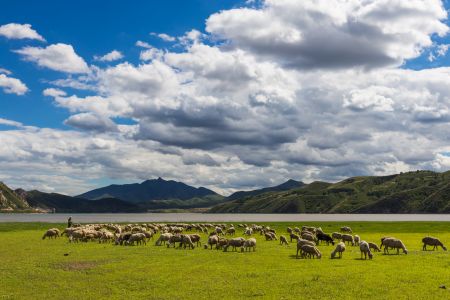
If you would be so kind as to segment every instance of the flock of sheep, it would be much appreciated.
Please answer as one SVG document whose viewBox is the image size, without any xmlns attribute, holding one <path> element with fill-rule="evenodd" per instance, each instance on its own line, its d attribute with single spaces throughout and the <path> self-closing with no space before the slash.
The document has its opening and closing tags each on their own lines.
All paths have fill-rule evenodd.
<svg viewBox="0 0 450 300">
<path fill-rule="evenodd" d="M 160 234 L 155 243 L 156 247 L 165 244 L 167 248 L 174 247 L 178 244 L 178 248 L 191 249 L 202 245 L 200 233 L 208 235 L 207 242 L 203 245 L 204 249 L 217 249 L 225 251 L 231 250 L 236 251 L 256 251 L 256 240 L 252 235 L 258 234 L 264 237 L 266 241 L 279 240 L 280 245 L 289 245 L 288 238 L 283 235 L 277 236 L 276 230 L 264 225 L 254 225 L 239 224 L 236 229 L 233 224 L 184 224 L 180 223 L 170 224 L 154 223 L 150 224 L 129 224 L 125 225 L 113 224 L 76 224 L 72 227 L 64 229 L 62 232 L 57 228 L 48 229 L 41 239 L 61 237 L 65 235 L 71 243 L 97 241 L 101 243 L 112 243 L 116 245 L 146 245 L 155 235 Z M 380 245 L 362 240 L 357 234 L 353 235 L 352 229 L 347 226 L 341 227 L 339 232 L 327 234 L 319 227 L 302 226 L 301 228 L 287 228 L 287 235 L 291 243 L 295 240 L 297 247 L 296 257 L 309 258 L 321 258 L 322 254 L 317 246 L 322 242 L 333 245 L 337 242 L 335 248 L 331 253 L 331 258 L 341 258 L 348 245 L 359 246 L 361 254 L 361 259 L 373 259 L 373 252 L 380 252 L 382 248 L 386 255 L 391 250 L 396 250 L 399 255 L 400 248 L 406 255 L 408 251 L 402 241 L 393 237 L 382 237 Z M 427 250 L 426 246 L 433 246 L 433 251 L 438 247 L 447 250 L 439 239 L 427 236 L 422 239 L 423 245 L 423 250 Z M 235 236 L 239 229 L 247 238 Z"/>
</svg>

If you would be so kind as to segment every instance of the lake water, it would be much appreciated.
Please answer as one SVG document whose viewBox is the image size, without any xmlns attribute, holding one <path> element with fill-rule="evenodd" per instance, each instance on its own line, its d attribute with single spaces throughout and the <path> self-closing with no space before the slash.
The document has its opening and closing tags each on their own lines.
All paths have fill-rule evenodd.
<svg viewBox="0 0 450 300">
<path fill-rule="evenodd" d="M 0 222 L 49 222 L 62 223 L 66 222 L 69 216 L 72 216 L 73 221 L 78 223 L 99 222 L 103 223 L 108 222 L 296 222 L 319 221 L 421 221 L 450 221 L 450 214 L 213 214 L 191 213 L 133 213 L 100 214 L 18 214 L 0 213 Z"/>
</svg>

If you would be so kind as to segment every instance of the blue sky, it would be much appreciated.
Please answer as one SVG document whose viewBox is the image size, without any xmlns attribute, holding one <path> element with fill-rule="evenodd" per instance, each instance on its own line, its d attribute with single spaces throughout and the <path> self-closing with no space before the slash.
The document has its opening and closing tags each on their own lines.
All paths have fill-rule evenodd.
<svg viewBox="0 0 450 300">
<path fill-rule="evenodd" d="M 139 49 L 134 47 L 136 40 L 146 41 L 157 47 L 171 47 L 167 43 L 148 33 L 153 32 L 162 32 L 175 36 L 181 35 L 193 28 L 204 29 L 206 18 L 212 13 L 238 5 L 243 1 L 203 1 L 199 0 L 189 1 L 174 0 L 162 1 L 136 1 L 131 5 L 127 5 L 122 1 L 108 1 L 107 6 L 104 2 L 83 0 L 70 3 L 58 1 L 44 1 L 47 5 L 34 1 L 9 1 L 3 4 L 0 13 L 0 24 L 17 23 L 32 24 L 33 28 L 45 37 L 48 43 L 61 42 L 76 45 L 76 52 L 88 62 L 92 62 L 94 55 L 102 55 L 107 53 L 112 49 L 120 50 L 131 62 L 137 63 L 139 59 Z M 10 51 L 28 45 L 43 46 L 42 42 L 26 40 L 10 40 L 0 37 L 0 66 L 9 70 L 18 75 L 26 83 L 30 90 L 24 97 L 18 97 L 14 95 L 2 94 L 2 106 L 0 117 L 15 120 L 28 125 L 45 127 L 68 128 L 62 122 L 70 115 L 67 111 L 54 106 L 50 98 L 42 96 L 42 91 L 47 85 L 45 81 L 55 80 L 61 77 L 59 73 L 41 68 L 24 61 L 15 53 Z"/>
<path fill-rule="evenodd" d="M 335 181 L 355 175 L 381 175 L 420 169 L 447 171 L 450 167 L 450 137 L 447 133 L 450 120 L 450 77 L 448 1 L 432 0 L 391 1 L 381 0 L 342 2 L 337 0 L 171 1 L 107 1 L 7 1 L 0 12 L 0 171 L 0 179 L 11 186 L 75 194 L 109 183 L 132 182 L 159 177 L 178 180 L 197 186 L 205 186 L 224 193 L 278 184 L 290 178 L 306 181 L 321 180 Z"/>
</svg>

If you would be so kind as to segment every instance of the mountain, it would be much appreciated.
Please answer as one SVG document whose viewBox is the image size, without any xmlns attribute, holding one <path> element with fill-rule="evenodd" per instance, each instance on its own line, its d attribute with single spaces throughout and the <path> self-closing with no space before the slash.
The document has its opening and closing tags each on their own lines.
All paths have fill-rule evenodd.
<svg viewBox="0 0 450 300">
<path fill-rule="evenodd" d="M 279 185 L 255 190 L 247 191 L 239 191 L 234 193 L 227 197 L 227 200 L 234 200 L 246 197 L 252 196 L 256 196 L 267 192 L 276 191 L 283 191 L 298 188 L 304 185 L 304 183 L 299 181 L 296 181 L 291 179 Z"/>
<path fill-rule="evenodd" d="M 0 209 L 1 211 L 5 211 L 22 210 L 30 209 L 30 207 L 26 200 L 22 197 L 20 193 L 17 193 L 11 189 L 2 182 L 0 182 Z"/>
<path fill-rule="evenodd" d="M 73 197 L 55 193 L 46 193 L 34 190 L 26 193 L 25 197 L 28 203 L 33 207 L 42 210 L 53 211 L 59 213 L 104 213 L 133 212 L 142 212 L 141 208 L 135 204 L 112 198 L 105 198 L 97 200 L 89 200 L 81 198 Z"/>
<path fill-rule="evenodd" d="M 337 183 L 315 182 L 294 189 L 283 191 L 272 191 L 256 195 L 252 195 L 217 205 L 209 211 L 213 213 L 450 213 L 450 172 L 440 173 L 428 171 L 416 171 L 387 176 L 368 176 L 352 177 Z"/>
<path fill-rule="evenodd" d="M 159 179 L 147 180 L 141 183 L 118 185 L 112 185 L 90 191 L 76 197 L 94 200 L 111 197 L 134 203 L 156 200 L 186 200 L 194 198 L 202 198 L 208 196 L 221 196 L 213 191 L 203 187 L 197 188 L 184 184 L 184 183 L 171 180 L 167 181 L 161 178 L 157 178 Z"/>
</svg>

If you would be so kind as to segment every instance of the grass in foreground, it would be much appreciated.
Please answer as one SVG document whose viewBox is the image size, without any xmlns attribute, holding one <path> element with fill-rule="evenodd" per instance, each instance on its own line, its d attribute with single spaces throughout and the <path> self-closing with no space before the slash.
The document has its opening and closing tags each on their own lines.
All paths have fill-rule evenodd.
<svg viewBox="0 0 450 300">
<path fill-rule="evenodd" d="M 115 246 L 93 242 L 73 244 L 68 243 L 67 238 L 48 240 L 41 239 L 45 229 L 56 226 L 64 228 L 63 224 L 27 223 L 0 223 L 0 257 L 2 262 L 0 266 L 0 299 L 201 299 L 237 299 L 251 297 L 265 299 L 349 299 L 353 298 L 404 299 L 450 299 L 450 254 L 443 251 L 422 251 L 421 239 L 427 235 L 435 236 L 450 246 L 449 222 L 405 222 L 393 223 L 371 222 L 323 223 L 273 223 L 269 225 L 285 236 L 286 227 L 306 225 L 321 226 L 325 232 L 338 231 L 339 226 L 348 225 L 364 240 L 378 243 L 384 234 L 402 239 L 410 253 L 406 255 L 385 255 L 375 252 L 373 261 L 360 260 L 359 248 L 348 246 L 342 260 L 328 258 L 334 246 L 319 245 L 323 259 L 295 259 L 296 245 L 280 246 L 278 241 L 266 241 L 257 233 L 257 251 L 248 253 L 227 252 L 197 248 L 193 250 L 185 250 L 154 246 L 154 241 L 145 246 Z M 449 289 L 440 289 L 443 284 Z"/>
</svg>

